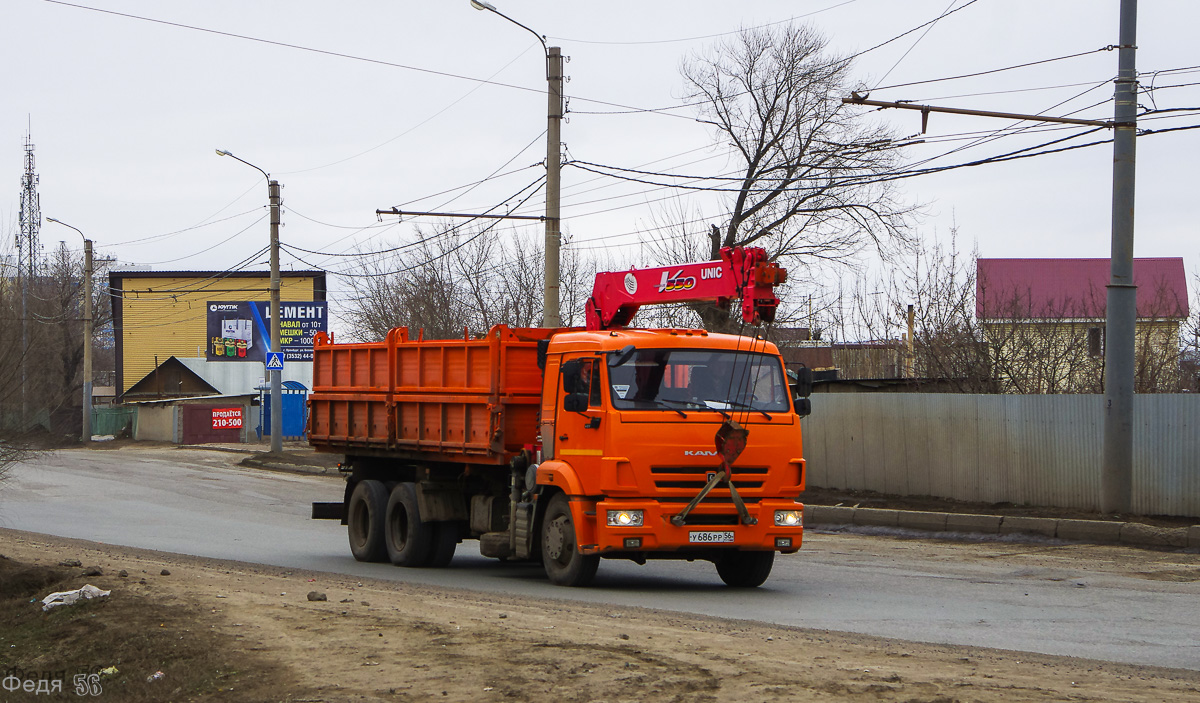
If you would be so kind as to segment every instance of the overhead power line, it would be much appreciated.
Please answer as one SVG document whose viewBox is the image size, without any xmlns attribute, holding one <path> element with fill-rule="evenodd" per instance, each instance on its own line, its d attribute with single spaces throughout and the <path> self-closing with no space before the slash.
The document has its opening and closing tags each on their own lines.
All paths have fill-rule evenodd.
<svg viewBox="0 0 1200 703">
<path fill-rule="evenodd" d="M 175 22 L 58 0 L 42 0 L 48 3 L 157 24 L 222 36 L 318 54 L 418 72 L 444 77 L 542 94 L 542 89 L 499 82 L 414 66 L 295 44 Z"/>
<path fill-rule="evenodd" d="M 904 87 L 949 81 L 988 75 L 1023 68 L 1085 56 L 1096 53 L 1115 50 L 1116 45 L 1109 45 L 1097 49 L 1046 59 L 977 72 L 896 84 L 873 88 L 872 92 Z"/>
</svg>

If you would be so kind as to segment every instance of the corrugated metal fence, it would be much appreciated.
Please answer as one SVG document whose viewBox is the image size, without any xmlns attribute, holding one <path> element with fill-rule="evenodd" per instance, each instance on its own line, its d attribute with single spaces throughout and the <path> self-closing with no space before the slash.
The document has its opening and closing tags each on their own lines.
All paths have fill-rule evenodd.
<svg viewBox="0 0 1200 703">
<path fill-rule="evenodd" d="M 1103 395 L 986 395 L 873 393 L 869 394 L 819 394 L 812 396 L 813 414 L 804 420 L 804 448 L 810 486 L 869 490 L 902 495 L 928 495 L 968 501 L 1000 502 L 1098 509 L 1103 427 Z M 1148 394 L 1135 396 L 1133 506 L 1137 514 L 1200 515 L 1200 394 Z"/>
</svg>

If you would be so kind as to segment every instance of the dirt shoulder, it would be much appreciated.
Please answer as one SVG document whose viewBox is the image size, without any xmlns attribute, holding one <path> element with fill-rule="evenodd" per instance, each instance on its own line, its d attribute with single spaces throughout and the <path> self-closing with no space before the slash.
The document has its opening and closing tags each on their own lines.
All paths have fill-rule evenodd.
<svg viewBox="0 0 1200 703">
<path fill-rule="evenodd" d="M 484 594 L 165 554 L 0 529 L 0 575 L 33 569 L 52 574 L 49 582 L 1 578 L 0 669 L 66 672 L 64 697 L 73 698 L 71 676 L 115 665 L 120 673 L 100 679 L 111 700 L 366 701 L 698 701 L 731 702 L 789 700 L 945 702 L 954 701 L 1200 701 L 1200 672 L 1134 666 L 979 648 L 927 645 L 880 638 L 635 609 Z M 38 600 L 52 589 L 76 588 L 86 583 L 112 590 L 111 597 L 42 613 Z M 34 694 L 4 692 L 0 700 L 35 700 Z M 308 592 L 324 593 L 326 601 L 309 601 Z M 151 642 L 140 629 L 166 635 Z M 86 567 L 100 568 L 100 575 L 83 576 Z M 58 566 L 65 560 L 78 560 L 82 566 Z"/>
</svg>

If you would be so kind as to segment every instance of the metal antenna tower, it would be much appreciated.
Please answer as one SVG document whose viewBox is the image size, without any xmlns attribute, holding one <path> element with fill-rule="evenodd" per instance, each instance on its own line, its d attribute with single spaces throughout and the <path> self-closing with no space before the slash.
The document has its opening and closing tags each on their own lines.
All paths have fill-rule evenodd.
<svg viewBox="0 0 1200 703">
<path fill-rule="evenodd" d="M 20 231 L 17 238 L 19 274 L 23 279 L 33 280 L 37 274 L 41 251 L 39 236 L 41 220 L 40 201 L 37 191 L 38 177 L 35 164 L 34 146 L 28 133 L 25 144 L 24 172 L 22 178 L 22 187 L 20 203 Z"/>
<path fill-rule="evenodd" d="M 40 201 L 37 191 L 38 178 L 35 167 L 34 148 L 30 133 L 27 132 L 20 204 L 20 228 L 16 242 L 18 253 L 18 280 L 21 291 L 21 315 L 22 347 L 21 362 L 22 422 L 29 420 L 28 410 L 27 365 L 29 352 L 28 305 L 28 291 L 39 273 L 41 248 L 39 238 L 41 220 Z"/>
</svg>

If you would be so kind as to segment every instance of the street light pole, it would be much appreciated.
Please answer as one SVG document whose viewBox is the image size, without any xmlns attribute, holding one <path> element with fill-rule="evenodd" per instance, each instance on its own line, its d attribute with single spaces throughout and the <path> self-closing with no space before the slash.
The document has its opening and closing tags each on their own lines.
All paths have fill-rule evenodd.
<svg viewBox="0 0 1200 703">
<path fill-rule="evenodd" d="M 92 432 L 91 425 L 93 386 L 92 359 L 93 317 L 93 243 L 78 228 L 48 216 L 47 220 L 73 229 L 80 234 L 84 241 L 83 291 L 83 351 L 81 441 L 85 443 L 91 441 Z"/>
<path fill-rule="evenodd" d="M 280 310 L 279 230 L 280 218 L 280 184 L 261 168 L 234 155 L 229 151 L 216 149 L 217 155 L 230 157 L 259 171 L 268 182 L 270 210 L 270 327 L 271 351 L 281 351 Z M 282 452 L 282 370 L 272 368 L 269 372 L 270 384 L 270 409 L 271 413 L 270 436 L 270 453 L 278 453 Z"/>
<path fill-rule="evenodd" d="M 563 113 L 562 83 L 563 79 L 561 47 L 547 47 L 544 37 L 535 31 L 498 11 L 495 6 L 485 0 L 470 0 L 471 6 L 480 11 L 489 11 L 530 32 L 541 42 L 546 56 L 547 100 L 547 150 L 546 163 L 547 173 L 545 222 L 544 303 L 543 327 L 554 328 L 561 326 L 560 303 L 560 246 L 561 242 L 560 211 L 561 124 Z"/>
</svg>

